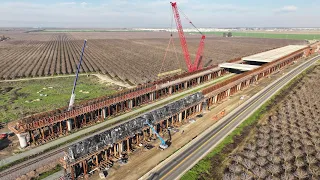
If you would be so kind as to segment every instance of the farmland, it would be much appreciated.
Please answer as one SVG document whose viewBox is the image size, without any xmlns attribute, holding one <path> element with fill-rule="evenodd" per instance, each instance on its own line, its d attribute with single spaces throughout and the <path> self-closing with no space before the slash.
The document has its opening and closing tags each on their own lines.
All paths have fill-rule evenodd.
<svg viewBox="0 0 320 180">
<path fill-rule="evenodd" d="M 18 119 L 24 117 L 28 115 L 50 110 L 60 107 L 68 105 L 69 100 L 73 84 L 74 77 L 59 77 L 59 78 L 39 80 L 32 80 L 17 82 L 0 82 L 0 122 L 6 122 Z M 79 78 L 77 90 L 76 94 L 76 102 L 114 93 L 117 91 L 117 87 L 112 85 L 106 85 L 101 83 L 97 83 L 98 79 L 93 76 L 85 77 L 87 76 L 80 76 Z"/>
<path fill-rule="evenodd" d="M 280 39 L 286 39 L 305 40 L 309 40 L 320 39 L 320 35 L 319 33 L 315 34 L 311 33 L 312 34 L 293 33 L 287 32 L 289 33 L 283 33 L 273 32 L 275 33 L 267 32 L 232 32 L 232 35 L 236 37 L 244 37 L 261 38 Z M 220 36 L 224 35 L 223 34 L 223 32 L 207 32 L 204 34 L 212 34 Z"/>
<path fill-rule="evenodd" d="M 11 79 L 28 77 L 51 76 L 67 74 L 73 74 L 76 70 L 76 65 L 78 61 L 83 39 L 88 39 L 88 46 L 85 51 L 84 59 L 81 70 L 82 73 L 87 73 L 96 72 L 107 75 L 114 79 L 127 82 L 131 84 L 137 84 L 155 80 L 158 73 L 163 72 L 174 70 L 180 68 L 186 70 L 186 68 L 178 39 L 174 40 L 176 48 L 177 57 L 173 48 L 170 49 L 161 69 L 163 59 L 168 42 L 169 34 L 162 32 L 82 32 L 62 33 L 40 32 L 31 33 L 17 32 L 0 32 L 10 37 L 10 40 L 0 43 L 0 79 Z M 228 60 L 282 46 L 290 44 L 301 44 L 305 43 L 304 41 L 292 40 L 245 38 L 231 38 L 227 39 L 219 37 L 207 36 L 204 54 L 204 64 L 212 59 L 214 65 Z M 194 59 L 196 51 L 199 41 L 199 37 L 195 35 L 188 35 L 187 38 L 191 59 Z"/>
</svg>

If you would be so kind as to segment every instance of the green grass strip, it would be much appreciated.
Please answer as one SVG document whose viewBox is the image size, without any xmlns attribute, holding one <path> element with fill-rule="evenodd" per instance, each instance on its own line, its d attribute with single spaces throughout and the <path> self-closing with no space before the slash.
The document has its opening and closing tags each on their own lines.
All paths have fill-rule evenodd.
<svg viewBox="0 0 320 180">
<path fill-rule="evenodd" d="M 320 34 L 295 34 L 287 33 L 289 34 L 283 33 L 277 33 L 259 32 L 231 32 L 233 37 L 245 37 L 262 38 L 281 39 L 285 39 L 304 40 L 309 40 L 320 39 Z M 222 37 L 224 32 L 204 32 L 204 34 L 208 34 L 208 35 L 212 34 L 217 35 Z M 197 32 L 193 32 L 191 33 L 195 33 Z"/>
<path fill-rule="evenodd" d="M 61 170 L 62 170 L 61 164 L 60 166 L 59 164 L 57 165 L 52 169 L 46 172 L 40 174 L 39 177 L 35 178 L 32 179 L 37 180 L 41 180 L 46 178 L 47 177 L 48 177 L 53 174 L 60 171 Z"/>
</svg>

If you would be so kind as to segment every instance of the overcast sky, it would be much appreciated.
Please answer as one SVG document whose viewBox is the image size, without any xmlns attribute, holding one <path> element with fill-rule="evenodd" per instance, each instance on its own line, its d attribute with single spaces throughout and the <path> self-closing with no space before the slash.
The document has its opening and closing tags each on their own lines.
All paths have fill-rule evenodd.
<svg viewBox="0 0 320 180">
<path fill-rule="evenodd" d="M 172 14 L 170 0 L 110 0 L 100 1 L 92 0 L 88 1 L 36 0 L 32 1 L 24 0 L 17 1 L 13 0 L 1 0 L 0 11 L 0 26 L 5 27 L 50 27 L 73 28 L 121 28 L 144 27 L 170 27 Z M 263 1 L 257 0 L 177 0 L 179 8 L 191 19 L 196 26 L 201 27 L 320 27 L 320 0 L 267 0 Z"/>
</svg>

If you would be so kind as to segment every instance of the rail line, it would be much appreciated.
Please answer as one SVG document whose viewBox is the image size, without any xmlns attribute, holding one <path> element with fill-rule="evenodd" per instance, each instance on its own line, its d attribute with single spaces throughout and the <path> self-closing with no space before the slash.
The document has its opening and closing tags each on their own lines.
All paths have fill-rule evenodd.
<svg viewBox="0 0 320 180">
<path fill-rule="evenodd" d="M 20 164 L 14 166 L 8 169 L 1 172 L 0 173 L 0 177 L 4 177 L 8 175 L 12 174 L 22 169 L 31 165 L 39 162 L 45 159 L 47 158 L 45 157 L 50 157 L 56 155 L 60 153 L 63 153 L 63 149 L 59 149 L 57 150 L 56 150 L 47 154 L 44 154 L 40 156 L 35 158 L 35 159 L 28 160 L 27 162 Z"/>
</svg>

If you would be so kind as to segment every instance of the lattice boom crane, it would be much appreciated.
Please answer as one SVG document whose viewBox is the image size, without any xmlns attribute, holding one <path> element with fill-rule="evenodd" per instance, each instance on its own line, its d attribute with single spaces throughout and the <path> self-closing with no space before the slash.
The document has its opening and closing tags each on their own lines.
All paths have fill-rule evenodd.
<svg viewBox="0 0 320 180">
<path fill-rule="evenodd" d="M 183 29 L 178 8 L 176 2 L 170 2 L 172 6 L 172 8 L 174 15 L 177 28 L 180 40 L 181 45 L 183 52 L 186 64 L 187 64 L 188 70 L 190 72 L 196 71 L 197 70 L 202 69 L 201 62 L 202 57 L 203 55 L 204 45 L 205 35 L 201 33 L 189 19 L 185 16 L 185 17 L 193 27 L 195 27 L 200 34 L 202 35 L 198 49 L 196 56 L 196 58 L 193 64 L 192 63 L 190 59 L 190 55 L 188 49 L 186 40 Z"/>
</svg>

